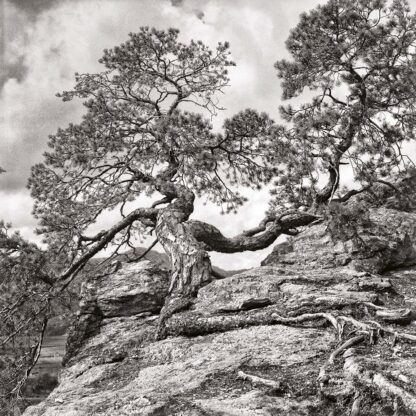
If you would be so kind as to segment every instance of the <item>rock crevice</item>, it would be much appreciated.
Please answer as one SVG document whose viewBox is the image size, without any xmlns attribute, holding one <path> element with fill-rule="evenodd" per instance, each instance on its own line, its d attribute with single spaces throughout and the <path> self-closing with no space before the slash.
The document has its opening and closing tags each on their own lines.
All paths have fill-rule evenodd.
<svg viewBox="0 0 416 416">
<path fill-rule="evenodd" d="M 60 376 L 60 384 L 42 404 L 26 409 L 26 416 L 52 416 L 175 415 L 179 416 L 228 415 L 349 415 L 354 408 L 364 415 L 415 414 L 416 376 L 413 365 L 416 336 L 416 269 L 415 264 L 416 214 L 378 207 L 371 211 L 372 228 L 363 229 L 361 238 L 377 248 L 370 253 L 357 250 L 352 241 L 335 242 L 329 235 L 325 223 L 319 224 L 280 246 L 259 267 L 210 283 L 202 288 L 190 309 L 174 314 L 167 324 L 169 337 L 162 341 L 154 341 L 159 312 L 168 288 L 168 272 L 150 262 L 122 263 L 115 272 L 89 278 L 82 286 L 80 311 L 68 341 L 66 365 Z"/>
</svg>

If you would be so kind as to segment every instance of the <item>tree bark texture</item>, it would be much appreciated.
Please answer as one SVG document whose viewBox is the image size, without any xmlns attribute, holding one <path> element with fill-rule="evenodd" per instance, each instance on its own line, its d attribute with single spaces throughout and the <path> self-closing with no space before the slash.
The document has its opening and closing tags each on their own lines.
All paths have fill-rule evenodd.
<svg viewBox="0 0 416 416">
<path fill-rule="evenodd" d="M 211 267 L 209 256 L 202 243 L 198 242 L 193 235 L 191 225 L 186 222 L 193 210 L 194 196 L 192 192 L 181 186 L 175 185 L 174 190 L 176 199 L 165 208 L 161 210 L 157 218 L 155 230 L 158 239 L 171 260 L 172 270 L 170 285 L 164 306 L 161 311 L 157 335 L 158 339 L 164 338 L 166 334 L 165 324 L 167 319 L 176 312 L 187 308 L 191 302 L 192 298 L 196 296 L 198 289 L 212 280 Z"/>
<path fill-rule="evenodd" d="M 173 160 L 171 165 L 153 180 L 154 186 L 164 197 L 150 208 L 145 209 L 139 208 L 132 212 L 117 224 L 107 231 L 103 231 L 92 237 L 82 236 L 81 241 L 94 243 L 89 250 L 59 278 L 64 281 L 64 287 L 69 283 L 90 258 L 110 242 L 117 233 L 129 226 L 135 221 L 140 221 L 150 226 L 154 227 L 157 238 L 170 258 L 172 266 L 172 274 L 168 294 L 161 312 L 157 334 L 158 340 L 167 336 L 166 321 L 175 313 L 189 307 L 199 288 L 210 282 L 213 278 L 208 251 L 231 253 L 249 250 L 253 251 L 262 249 L 270 245 L 282 234 L 289 233 L 297 227 L 308 225 L 319 218 L 314 215 L 302 212 L 296 212 L 286 213 L 280 217 L 268 216 L 261 222 L 259 226 L 231 238 L 226 237 L 215 227 L 209 224 L 198 221 L 188 220 L 194 209 L 194 193 L 184 185 L 172 181 L 178 169 Z M 167 203 L 162 209 L 155 206 Z"/>
<path fill-rule="evenodd" d="M 172 267 L 172 273 L 169 291 L 160 315 L 159 325 L 156 337 L 161 340 L 168 334 L 166 324 L 168 319 L 175 313 L 189 307 L 199 288 L 209 283 L 212 279 L 211 263 L 207 251 L 215 251 L 228 253 L 241 252 L 247 250 L 257 250 L 267 247 L 276 240 L 279 235 L 300 226 L 307 225 L 316 220 L 316 216 L 306 213 L 292 213 L 277 221 L 272 219 L 257 227 L 254 233 L 250 230 L 232 238 L 227 238 L 214 226 L 198 221 L 188 221 L 189 217 L 193 211 L 194 201 L 194 193 L 182 185 L 164 181 L 160 183 L 158 191 L 174 201 L 166 207 L 161 209 L 157 217 L 155 231 L 159 241 L 171 259 Z"/>
</svg>

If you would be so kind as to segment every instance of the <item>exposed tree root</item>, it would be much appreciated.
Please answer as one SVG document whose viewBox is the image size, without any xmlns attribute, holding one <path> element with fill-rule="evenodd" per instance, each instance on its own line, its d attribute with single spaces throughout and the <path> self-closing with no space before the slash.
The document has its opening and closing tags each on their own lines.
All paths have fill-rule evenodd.
<svg viewBox="0 0 416 416">
<path fill-rule="evenodd" d="M 361 395 L 357 392 L 351 409 L 350 416 L 359 416 L 360 414 L 361 401 L 362 401 Z"/>
<path fill-rule="evenodd" d="M 156 340 L 160 340 L 164 339 L 168 335 L 166 327 L 166 323 L 173 314 L 180 311 L 188 308 L 191 303 L 191 299 L 188 297 L 167 297 L 165 300 L 165 304 L 160 312 L 158 324 L 155 337 Z"/>
<path fill-rule="evenodd" d="M 195 336 L 218 332 L 223 332 L 251 326 L 280 324 L 296 326 L 308 321 L 319 320 L 325 320 L 331 323 L 338 332 L 339 326 L 336 317 L 328 313 L 315 313 L 305 314 L 294 317 L 284 317 L 277 314 L 278 308 L 276 305 L 258 310 L 242 311 L 237 314 L 221 314 L 209 316 L 192 313 L 174 314 L 166 323 L 166 327 L 167 335 L 176 335 Z"/>
<path fill-rule="evenodd" d="M 339 324 L 336 317 L 328 313 L 311 313 L 307 314 L 303 314 L 295 317 L 283 317 L 276 314 L 271 315 L 274 319 L 274 323 L 277 324 L 290 325 L 302 323 L 306 321 L 314 320 L 319 319 L 326 319 L 329 323 L 333 325 L 338 333 L 340 329 Z"/>
<path fill-rule="evenodd" d="M 339 347 L 332 352 L 328 360 L 328 364 L 333 364 L 335 361 L 336 357 L 350 347 L 357 344 L 362 342 L 366 339 L 364 335 L 359 335 L 357 336 L 349 339 L 345 342 Z"/>
<path fill-rule="evenodd" d="M 369 387 L 376 387 L 380 391 L 382 395 L 395 398 L 396 402 L 399 397 L 403 404 L 408 410 L 416 413 L 416 396 L 410 393 L 402 388 L 391 382 L 384 376 L 380 373 L 375 373 L 366 369 L 354 356 L 346 358 L 344 366 L 344 371 L 349 375 L 356 379 L 361 383 L 363 383 Z"/>
<path fill-rule="evenodd" d="M 176 335 L 195 336 L 218 332 L 222 332 L 250 326 L 267 325 L 279 324 L 296 326 L 308 321 L 325 320 L 331 324 L 336 331 L 339 340 L 341 341 L 345 325 L 349 324 L 360 334 L 364 334 L 369 336 L 372 344 L 374 341 L 374 334 L 379 335 L 383 333 L 393 335 L 393 344 L 399 340 L 416 342 L 416 335 L 399 332 L 391 328 L 384 326 L 374 320 L 362 321 L 358 320 L 350 316 L 340 315 L 336 316 L 335 314 L 326 312 L 306 313 L 301 315 L 290 317 L 281 316 L 276 305 L 271 306 L 252 311 L 241 311 L 236 314 L 221 314 L 208 316 L 204 315 L 198 315 L 194 313 L 178 313 L 170 317 L 166 323 L 166 329 L 167 335 Z"/>
<path fill-rule="evenodd" d="M 416 335 L 399 332 L 374 320 L 362 321 L 347 315 L 340 315 L 339 311 L 307 313 L 296 316 L 281 316 L 278 305 L 272 305 L 258 309 L 246 311 L 240 311 L 234 314 L 199 315 L 191 311 L 175 314 L 168 319 L 166 323 L 167 334 L 176 336 L 181 335 L 190 336 L 205 335 L 211 333 L 228 331 L 251 326 L 264 325 L 276 325 L 303 326 L 302 324 L 312 321 L 321 321 L 328 322 L 335 330 L 340 344 L 330 355 L 325 363 L 321 368 L 317 380 L 322 393 L 329 382 L 328 370 L 335 362 L 338 356 L 352 346 L 368 340 L 369 344 L 373 344 L 381 337 L 386 334 L 393 337 L 393 346 L 398 340 L 416 343 Z M 384 394 L 401 400 L 406 408 L 416 413 L 416 397 L 388 380 L 381 374 L 371 372 L 359 366 L 352 349 L 350 353 L 345 355 L 345 368 L 346 373 L 358 378 L 367 385 L 375 387 Z M 392 311 L 380 306 L 365 302 L 364 306 L 375 309 L 376 317 L 387 316 L 407 316 L 409 312 L 401 310 Z M 277 389 L 281 385 L 277 382 L 240 372 L 237 377 L 250 381 L 254 384 L 259 384 Z M 359 416 L 362 402 L 362 396 L 358 390 L 351 409 L 350 415 Z M 343 342 L 346 327 L 350 329 L 349 334 L 355 335 Z"/>
<path fill-rule="evenodd" d="M 180 335 L 191 336 L 195 336 L 218 332 L 224 332 L 250 326 L 269 325 L 276 323 L 272 315 L 276 313 L 278 307 L 274 306 L 257 310 L 243 311 L 236 314 L 220 314 L 212 316 L 200 315 L 193 313 L 181 313 L 175 314 L 168 319 L 165 324 L 167 335 L 172 335 L 176 336 Z"/>
<path fill-rule="evenodd" d="M 321 391 L 322 392 L 325 387 L 328 383 L 330 378 L 328 375 L 327 371 L 334 363 L 337 356 L 350 347 L 364 341 L 366 337 L 363 335 L 359 335 L 349 339 L 340 346 L 333 351 L 326 362 L 321 366 L 319 374 L 317 378 L 318 385 Z"/>
</svg>

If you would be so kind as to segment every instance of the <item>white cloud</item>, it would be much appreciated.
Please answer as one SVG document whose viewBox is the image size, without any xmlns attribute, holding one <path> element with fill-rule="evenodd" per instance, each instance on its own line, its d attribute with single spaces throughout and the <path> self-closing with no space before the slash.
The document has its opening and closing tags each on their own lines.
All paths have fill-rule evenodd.
<svg viewBox="0 0 416 416">
<path fill-rule="evenodd" d="M 7 16 L 6 38 L 7 48 L 3 58 L 11 64 L 23 56 L 27 71 L 24 80 L 9 79 L 0 94 L 0 165 L 9 171 L 0 176 L 0 188 L 9 191 L 1 193 L 0 218 L 11 221 L 29 237 L 35 222 L 30 213 L 32 204 L 24 186 L 31 165 L 41 160 L 41 154 L 46 148 L 47 135 L 71 121 L 77 123 L 83 110 L 79 102 L 63 103 L 54 96 L 56 92 L 71 88 L 74 72 L 92 72 L 102 69 L 97 62 L 104 48 L 110 48 L 126 40 L 128 32 L 134 32 L 144 25 L 165 29 L 169 27 L 178 27 L 181 31 L 181 40 L 200 39 L 213 47 L 220 41 L 229 41 L 237 67 L 231 70 L 231 83 L 220 103 L 227 109 L 214 123 L 219 128 L 223 119 L 246 107 L 268 112 L 277 118 L 277 108 L 280 103 L 280 88 L 273 65 L 276 60 L 287 55 L 284 44 L 290 29 L 296 24 L 299 13 L 315 6 L 323 0 L 264 0 L 256 2 L 249 0 L 184 0 L 181 7 L 174 7 L 169 0 L 66 0 L 49 9 L 45 9 L 30 18 L 10 6 Z M 213 223 L 223 230 L 225 235 L 233 235 L 258 224 L 267 206 L 268 194 L 265 190 L 259 193 L 250 193 L 250 201 L 237 215 L 221 216 L 216 208 L 198 203 L 194 217 Z M 246 253 L 242 255 L 213 255 L 214 262 L 225 268 L 248 267 L 259 263 L 263 255 L 258 253 Z M 110 213 L 100 219 L 95 229 L 111 224 L 114 214 Z"/>
<path fill-rule="evenodd" d="M 27 193 L 23 191 L 10 193 L 1 191 L 0 194 L 0 219 L 8 223 L 11 222 L 15 226 L 33 228 L 36 224 L 35 219 L 28 214 L 32 209 L 33 201 Z"/>
</svg>

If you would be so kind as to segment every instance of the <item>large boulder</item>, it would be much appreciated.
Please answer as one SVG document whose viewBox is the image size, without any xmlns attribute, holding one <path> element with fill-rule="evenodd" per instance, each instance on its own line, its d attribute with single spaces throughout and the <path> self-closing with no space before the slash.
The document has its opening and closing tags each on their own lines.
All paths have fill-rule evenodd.
<svg viewBox="0 0 416 416">
<path fill-rule="evenodd" d="M 294 264 L 311 268 L 333 268 L 347 265 L 357 270 L 367 271 L 373 273 L 379 273 L 389 269 L 411 265 L 416 263 L 416 213 L 400 211 L 384 208 L 369 208 L 369 223 L 357 225 L 356 235 L 352 238 L 331 235 L 330 228 L 330 223 L 326 221 L 308 228 L 299 235 L 276 246 L 268 257 L 262 261 L 262 265 Z"/>
<path fill-rule="evenodd" d="M 416 267 L 408 265 L 415 262 L 415 214 L 380 208 L 370 212 L 372 228 L 362 228 L 361 238 L 368 244 L 374 242 L 369 252 L 359 251 L 352 241 L 334 241 L 324 224 L 317 224 L 275 251 L 276 258 L 268 261 L 267 265 L 212 282 L 201 289 L 190 308 L 175 314 L 167 323 L 168 339 L 156 342 L 154 337 L 169 278 L 166 271 L 148 262 L 113 264 L 106 273 L 91 278 L 83 285 L 79 315 L 68 340 L 66 367 L 61 373 L 59 385 L 42 404 L 26 409 L 25 416 L 164 416 L 195 416 L 350 415 L 352 407 L 360 406 L 360 414 L 369 416 L 406 415 L 416 414 L 416 374 L 411 365 L 415 356 L 413 342 L 416 338 Z M 343 324 L 334 328 L 333 317 Z M 347 339 L 355 344 L 342 346 Z M 388 269 L 384 274 L 376 273 Z"/>
<path fill-rule="evenodd" d="M 153 313 L 158 313 L 163 305 L 164 299 L 167 293 L 169 282 L 169 274 L 167 270 L 160 267 L 149 261 L 127 263 L 115 262 L 103 273 L 91 277 L 82 284 L 81 291 L 80 314 L 98 313 L 105 318 L 121 316 L 131 316 L 146 312 Z"/>
<path fill-rule="evenodd" d="M 66 354 L 63 361 L 66 363 L 79 352 L 80 347 L 91 337 L 98 334 L 103 326 L 103 320 L 118 317 L 146 316 L 158 313 L 163 305 L 169 284 L 169 272 L 152 262 L 148 261 L 125 263 L 118 261 L 106 267 L 104 272 L 92 275 L 81 285 L 79 312 L 76 320 L 69 332 L 67 343 Z"/>
<path fill-rule="evenodd" d="M 183 416 L 206 415 L 263 415 L 280 414 L 285 415 L 318 414 L 322 405 L 318 399 L 316 386 L 313 380 L 318 376 L 319 368 L 334 341 L 334 335 L 318 329 L 303 329 L 280 326 L 260 326 L 194 338 L 176 337 L 134 348 L 131 344 L 131 335 L 135 336 L 140 330 L 135 322 L 122 326 L 112 317 L 105 331 L 110 333 L 89 340 L 85 347 L 90 349 L 89 355 L 79 357 L 78 361 L 62 372 L 60 384 L 43 403 L 26 411 L 25 415 L 36 416 L 64 416 L 179 415 Z M 256 385 L 241 377 L 241 373 L 274 380 L 280 388 L 273 390 L 260 384 Z M 110 345 L 112 350 L 126 350 L 126 343 L 129 347 L 125 357 L 118 355 L 101 358 Z"/>
</svg>

